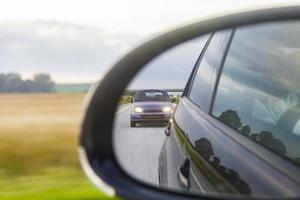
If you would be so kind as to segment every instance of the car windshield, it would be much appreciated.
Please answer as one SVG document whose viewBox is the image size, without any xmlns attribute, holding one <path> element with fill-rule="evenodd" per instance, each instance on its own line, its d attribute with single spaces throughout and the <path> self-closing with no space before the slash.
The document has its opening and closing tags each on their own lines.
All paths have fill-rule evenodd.
<svg viewBox="0 0 300 200">
<path fill-rule="evenodd" d="M 170 99 L 166 91 L 147 90 L 142 90 L 144 91 L 138 91 L 135 97 L 135 102 L 148 101 L 170 101 Z"/>
</svg>

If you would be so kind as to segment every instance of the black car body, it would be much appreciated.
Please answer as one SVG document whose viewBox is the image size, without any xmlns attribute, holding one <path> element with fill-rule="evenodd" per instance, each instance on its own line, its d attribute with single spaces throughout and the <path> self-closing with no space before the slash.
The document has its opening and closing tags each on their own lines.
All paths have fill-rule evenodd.
<svg viewBox="0 0 300 200">
<path fill-rule="evenodd" d="M 172 104 L 170 100 L 169 96 L 167 92 L 163 90 L 138 90 L 135 95 L 135 96 L 133 100 L 132 107 L 130 115 L 130 123 L 131 127 L 135 127 L 136 123 L 155 122 L 164 123 L 168 123 L 171 116 L 172 110 Z"/>
<path fill-rule="evenodd" d="M 270 25 L 251 29 L 244 28 L 221 31 L 211 34 L 195 65 L 194 69 L 189 79 L 181 99 L 173 114 L 170 125 L 167 129 L 168 133 L 160 153 L 158 170 L 159 174 L 159 185 L 171 188 L 206 193 L 216 193 L 246 195 L 264 197 L 276 196 L 278 197 L 295 196 L 300 194 L 300 183 L 299 150 L 297 150 L 300 114 L 299 103 L 299 89 L 293 87 L 300 73 L 292 62 L 295 58 L 291 59 L 293 49 L 283 41 L 297 40 L 287 32 L 299 33 L 292 28 L 300 25 L 296 23 L 281 26 L 278 22 Z M 289 64 L 284 66 L 285 57 Z M 246 37 L 250 32 L 253 37 Z M 275 56 L 282 56 L 279 61 Z M 271 43 L 277 37 L 275 44 Z M 264 85 L 263 89 L 256 89 Z M 235 66 L 235 70 L 229 71 Z M 258 52 L 255 56 L 253 52 Z M 291 93 L 286 93 L 287 89 Z"/>
</svg>

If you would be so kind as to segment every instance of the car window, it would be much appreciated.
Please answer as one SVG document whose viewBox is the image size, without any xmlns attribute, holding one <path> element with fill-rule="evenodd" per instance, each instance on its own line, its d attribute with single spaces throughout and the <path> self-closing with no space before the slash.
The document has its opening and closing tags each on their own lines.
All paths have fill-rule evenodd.
<svg viewBox="0 0 300 200">
<path fill-rule="evenodd" d="M 239 131 L 241 133 L 275 152 L 288 158 L 300 164 L 300 92 L 300 23 L 296 22 L 280 22 L 261 25 L 250 26 L 237 29 L 235 33 L 224 64 L 222 73 L 216 95 L 214 108 L 212 114 L 225 123 Z"/>
<path fill-rule="evenodd" d="M 170 101 L 170 99 L 167 93 L 168 92 L 158 91 L 138 91 L 136 95 L 135 100 L 136 102 L 143 101 Z"/>
<path fill-rule="evenodd" d="M 194 78 L 190 91 L 189 95 L 189 99 L 205 111 L 209 111 L 213 90 L 214 90 L 218 67 L 220 66 L 223 55 L 224 49 L 226 48 L 227 40 L 224 38 L 229 37 L 231 32 L 227 30 L 215 33 L 212 38 L 207 49 L 206 50 L 201 60 Z"/>
</svg>

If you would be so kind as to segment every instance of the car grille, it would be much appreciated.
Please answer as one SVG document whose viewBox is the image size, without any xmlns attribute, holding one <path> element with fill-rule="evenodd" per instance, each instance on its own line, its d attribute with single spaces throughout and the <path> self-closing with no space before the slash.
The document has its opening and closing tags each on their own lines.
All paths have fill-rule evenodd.
<svg viewBox="0 0 300 200">
<path fill-rule="evenodd" d="M 158 109 L 154 110 L 144 110 L 144 113 L 151 113 L 162 112 L 162 110 L 156 110 Z"/>
<path fill-rule="evenodd" d="M 143 119 L 161 119 L 165 117 L 164 115 L 145 115 L 140 117 Z"/>
</svg>

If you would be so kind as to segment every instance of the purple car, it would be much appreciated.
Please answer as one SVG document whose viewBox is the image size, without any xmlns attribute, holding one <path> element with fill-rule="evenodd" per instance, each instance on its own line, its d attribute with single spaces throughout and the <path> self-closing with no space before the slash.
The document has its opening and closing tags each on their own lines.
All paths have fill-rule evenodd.
<svg viewBox="0 0 300 200">
<path fill-rule="evenodd" d="M 166 91 L 162 90 L 140 90 L 138 91 L 137 91 L 133 101 L 130 117 L 130 126 L 135 128 L 136 124 L 136 123 L 143 122 L 155 122 L 168 123 L 169 120 L 171 116 L 172 110 L 172 104 L 170 100 L 170 98 Z"/>
</svg>

